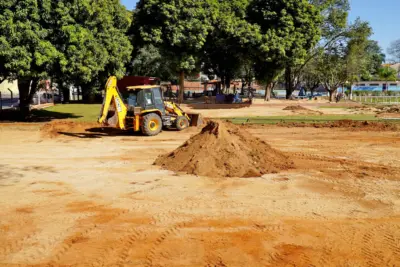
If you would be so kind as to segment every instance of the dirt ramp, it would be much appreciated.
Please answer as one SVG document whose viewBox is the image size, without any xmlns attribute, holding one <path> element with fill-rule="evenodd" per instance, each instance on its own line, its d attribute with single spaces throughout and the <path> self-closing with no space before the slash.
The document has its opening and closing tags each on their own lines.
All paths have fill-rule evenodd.
<svg viewBox="0 0 400 267">
<path fill-rule="evenodd" d="M 312 115 L 323 115 L 323 113 L 322 112 L 309 109 L 306 108 L 300 105 L 293 105 L 286 107 L 282 110 L 289 111 L 293 111 L 291 112 L 297 114 Z"/>
<path fill-rule="evenodd" d="M 191 138 L 180 147 L 171 153 L 159 157 L 155 162 L 155 164 L 169 170 L 204 176 L 215 177 L 259 177 L 264 174 L 273 173 L 294 168 L 294 163 L 283 153 L 272 148 L 271 146 L 231 123 L 218 121 L 209 121 L 200 133 Z"/>
</svg>

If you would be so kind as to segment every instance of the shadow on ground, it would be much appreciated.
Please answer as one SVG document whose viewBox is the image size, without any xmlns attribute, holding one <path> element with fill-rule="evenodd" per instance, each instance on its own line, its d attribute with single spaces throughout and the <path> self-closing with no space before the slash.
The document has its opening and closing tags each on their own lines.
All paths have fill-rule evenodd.
<svg viewBox="0 0 400 267">
<path fill-rule="evenodd" d="M 211 104 L 195 103 L 191 103 L 193 104 L 188 104 L 186 105 L 192 109 L 236 109 L 247 108 L 251 106 L 251 104 L 249 103 L 244 103 L 226 104 Z"/>
<path fill-rule="evenodd" d="M 80 118 L 83 116 L 78 116 L 71 113 L 63 113 L 45 110 L 44 109 L 40 110 L 32 110 L 31 114 L 28 118 L 24 118 L 18 110 L 13 110 L 9 109 L 11 110 L 4 110 L 0 111 L 0 121 L 7 122 L 49 122 L 53 120 L 66 119 L 75 119 Z"/>
<path fill-rule="evenodd" d="M 66 136 L 84 139 L 93 139 L 106 137 L 127 136 L 139 136 L 143 135 L 139 132 L 135 132 L 130 130 L 122 130 L 114 128 L 106 127 L 96 127 L 94 128 L 89 128 L 85 130 L 86 131 L 81 133 L 67 132 L 58 132 L 58 134 Z"/>
</svg>

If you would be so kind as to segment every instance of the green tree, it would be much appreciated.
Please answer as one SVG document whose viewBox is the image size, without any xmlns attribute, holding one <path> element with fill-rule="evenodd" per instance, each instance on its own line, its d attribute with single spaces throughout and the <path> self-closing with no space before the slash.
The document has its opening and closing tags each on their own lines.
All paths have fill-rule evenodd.
<svg viewBox="0 0 400 267">
<path fill-rule="evenodd" d="M 130 59 L 131 47 L 129 40 L 124 34 L 130 23 L 129 15 L 124 7 L 116 0 L 69 0 L 65 1 L 45 0 L 28 0 L 24 1 L 6 0 L 0 2 L 0 76 L 12 80 L 18 80 L 20 100 L 20 109 L 24 116 L 29 115 L 29 105 L 41 79 L 55 78 L 59 82 L 73 83 L 78 85 L 97 84 L 111 75 L 123 76 L 124 71 L 124 65 Z M 84 90 L 89 91 L 90 88 L 83 86 Z"/>
<path fill-rule="evenodd" d="M 200 63 L 199 58 L 207 38 L 211 31 L 214 18 L 218 16 L 214 1 L 208 0 L 199 0 L 195 1 L 189 0 L 140 0 L 137 5 L 134 15 L 133 28 L 131 32 L 133 35 L 133 42 L 136 47 L 142 47 L 146 44 L 152 44 L 160 49 L 162 55 L 168 57 L 172 65 L 171 67 L 179 73 L 180 85 L 179 101 L 183 102 L 184 85 L 185 73 L 190 72 L 199 67 Z"/>
<path fill-rule="evenodd" d="M 169 81 L 176 78 L 176 73 L 171 68 L 171 64 L 166 57 L 161 54 L 158 48 L 150 44 L 140 49 L 135 53 L 135 57 L 130 64 L 128 68 L 131 75 L 138 76 L 148 76 L 157 77 L 164 81 Z"/>
<path fill-rule="evenodd" d="M 359 79 L 361 75 L 365 70 L 367 65 L 366 48 L 369 42 L 368 37 L 371 35 L 372 31 L 368 23 L 357 19 L 354 24 L 350 25 L 347 30 L 343 35 L 341 39 L 331 44 L 325 48 L 317 60 L 321 81 L 330 95 L 330 101 L 333 101 L 333 96 L 336 94 L 338 87 L 343 86 L 348 83 L 351 83 Z"/>
<path fill-rule="evenodd" d="M 51 16 L 52 39 L 58 49 L 64 56 L 64 64 L 55 75 L 57 81 L 66 83 L 81 87 L 83 93 L 84 101 L 88 101 L 91 95 L 103 86 L 109 76 L 114 75 L 118 77 L 123 77 L 126 71 L 125 66 L 130 60 L 130 56 L 132 51 L 132 47 L 129 38 L 125 35 L 131 24 L 131 13 L 117 0 L 103 0 L 99 1 L 87 0 L 82 1 L 78 0 L 70 0 L 66 1 L 51 1 L 51 5 L 50 18 Z"/>
<path fill-rule="evenodd" d="M 386 67 L 381 67 L 378 72 L 378 76 L 381 81 L 385 81 L 386 85 L 386 88 L 389 88 L 388 83 L 390 81 L 396 81 L 397 79 L 397 71 L 389 66 L 384 66 Z"/>
<path fill-rule="evenodd" d="M 203 64 L 202 68 L 204 73 L 209 74 L 214 74 L 221 78 L 223 86 L 230 89 L 231 80 L 241 76 L 242 65 L 247 63 L 253 46 L 256 45 L 255 40 L 255 27 L 246 21 L 246 11 L 250 0 L 235 0 L 233 1 L 219 1 L 217 6 L 219 13 L 218 19 L 213 21 L 213 30 L 208 36 L 204 48 L 204 53 L 202 59 Z"/>
<path fill-rule="evenodd" d="M 65 67 L 62 53 L 58 51 L 55 45 L 50 41 L 51 30 L 45 26 L 42 16 L 47 7 L 45 3 L 35 0 L 18 1 L 14 0 L 4 0 L 0 2 L 0 63 L 1 77 L 11 80 L 18 80 L 21 112 L 26 116 L 29 112 L 29 105 L 32 98 L 35 93 L 40 80 L 45 79 L 49 77 L 49 70 L 54 69 L 59 61 Z"/>
<path fill-rule="evenodd" d="M 302 74 L 300 79 L 302 82 L 303 87 L 304 86 L 305 90 L 311 93 L 311 95 L 314 95 L 315 90 L 321 85 L 321 74 L 319 70 L 318 60 L 318 56 L 311 58 L 311 60 L 305 66 L 302 72 Z"/>
<path fill-rule="evenodd" d="M 310 0 L 309 3 L 315 6 L 315 7 L 319 12 L 322 18 L 319 25 L 321 32 L 321 38 L 316 46 L 310 46 L 305 57 L 300 54 L 295 54 L 291 59 L 286 62 L 285 69 L 285 84 L 287 92 L 287 97 L 289 97 L 301 82 L 302 73 L 307 64 L 320 53 L 320 48 L 325 48 L 338 41 L 346 32 L 348 12 L 350 8 L 349 0 Z"/>
<path fill-rule="evenodd" d="M 377 75 L 379 70 L 386 59 L 386 55 L 383 52 L 377 41 L 372 40 L 368 40 L 365 50 L 367 61 L 366 72 L 362 74 L 361 79 L 362 80 L 371 80 L 372 78 L 373 77 Z"/>
<path fill-rule="evenodd" d="M 292 85 L 292 80 L 288 77 L 292 77 L 291 71 L 291 67 L 295 65 L 299 65 L 304 62 L 308 52 L 319 41 L 321 30 L 320 25 L 322 20 L 320 15 L 320 11 L 306 0 L 284 0 L 280 1 L 268 0 L 253 0 L 249 6 L 248 11 L 248 20 L 253 23 L 259 26 L 261 34 L 259 50 L 256 60 L 260 62 L 256 62 L 259 70 L 264 70 L 270 73 L 257 73 L 258 79 L 264 80 L 268 84 L 272 83 L 280 73 L 282 69 L 287 68 L 286 76 L 287 78 L 287 98 L 290 97 L 294 89 Z M 259 66 L 265 63 L 266 67 Z M 269 67 L 270 63 L 273 67 Z"/>
<path fill-rule="evenodd" d="M 335 47 L 329 47 L 318 59 L 318 67 L 320 75 L 321 81 L 325 88 L 329 94 L 329 100 L 332 102 L 336 93 L 338 88 L 346 83 L 348 77 L 347 73 L 346 64 L 346 59 L 344 53 L 341 48 Z"/>
<path fill-rule="evenodd" d="M 372 62 L 374 56 L 373 51 L 369 51 L 368 48 L 372 49 L 376 49 L 376 47 L 372 47 L 373 45 L 369 39 L 372 33 L 372 30 L 368 23 L 357 19 L 354 24 L 350 26 L 346 36 L 347 38 L 343 41 L 347 45 L 345 49 L 345 56 L 346 64 L 342 66 L 345 67 L 347 71 L 347 82 L 351 84 L 362 79 L 362 76 L 371 76 L 370 71 L 374 72 L 372 64 L 376 64 L 376 62 Z"/>
</svg>

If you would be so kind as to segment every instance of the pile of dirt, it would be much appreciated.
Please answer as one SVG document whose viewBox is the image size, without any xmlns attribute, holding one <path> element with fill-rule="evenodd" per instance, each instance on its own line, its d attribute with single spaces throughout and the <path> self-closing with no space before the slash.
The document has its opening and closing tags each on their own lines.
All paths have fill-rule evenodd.
<svg viewBox="0 0 400 267">
<path fill-rule="evenodd" d="M 397 124 L 381 122 L 366 121 L 342 120 L 337 121 L 328 122 L 314 123 L 300 123 L 296 122 L 282 123 L 278 124 L 278 126 L 291 127 L 304 127 L 325 128 L 343 128 L 347 129 L 350 128 L 354 131 L 394 131 L 398 130 Z"/>
<path fill-rule="evenodd" d="M 292 106 L 288 106 L 283 109 L 284 110 L 293 111 L 306 110 L 310 110 L 300 105 L 290 105 Z"/>
<path fill-rule="evenodd" d="M 252 136 L 251 134 L 228 122 L 214 121 L 209 121 L 199 134 L 192 137 L 180 147 L 171 153 L 159 156 L 155 164 L 172 171 L 211 177 L 259 177 L 265 174 L 277 172 L 294 168 L 294 164 L 287 155 L 274 149 L 265 142 Z"/>
<path fill-rule="evenodd" d="M 378 110 L 376 112 L 376 117 L 381 118 L 396 118 L 396 119 L 400 118 L 400 106 L 380 106 L 382 107 L 377 107 Z"/>
<path fill-rule="evenodd" d="M 378 114 L 385 113 L 400 113 L 400 106 L 381 106 L 383 107 L 378 107 L 376 108 L 380 111 L 377 111 Z"/>
<path fill-rule="evenodd" d="M 292 105 L 284 108 L 283 110 L 288 111 L 292 111 L 294 113 L 298 114 L 315 115 L 322 115 L 323 113 L 319 111 L 315 111 L 310 109 L 308 109 L 300 105 Z"/>
<path fill-rule="evenodd" d="M 93 128 L 98 127 L 99 125 L 95 123 L 91 123 L 77 122 L 65 120 L 57 120 L 45 124 L 45 125 L 41 127 L 41 132 L 42 136 L 46 137 L 53 138 L 57 137 L 63 134 L 71 134 L 84 133 L 88 131 Z"/>
</svg>

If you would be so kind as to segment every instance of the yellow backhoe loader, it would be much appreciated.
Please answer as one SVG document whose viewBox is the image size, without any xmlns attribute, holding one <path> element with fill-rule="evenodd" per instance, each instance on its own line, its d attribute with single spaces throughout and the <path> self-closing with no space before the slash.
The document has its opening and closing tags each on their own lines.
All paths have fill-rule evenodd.
<svg viewBox="0 0 400 267">
<path fill-rule="evenodd" d="M 105 90 L 105 95 L 98 122 L 104 125 L 115 127 L 124 130 L 132 129 L 136 132 L 140 131 L 147 136 L 154 136 L 160 133 L 163 128 L 174 128 L 178 130 L 183 130 L 190 126 L 196 126 L 202 123 L 199 114 L 189 114 L 184 112 L 179 106 L 172 102 L 164 101 L 161 87 L 156 85 L 149 85 L 133 86 L 127 87 L 127 90 L 121 94 L 117 86 L 117 78 L 113 76 L 108 79 Z"/>
</svg>

